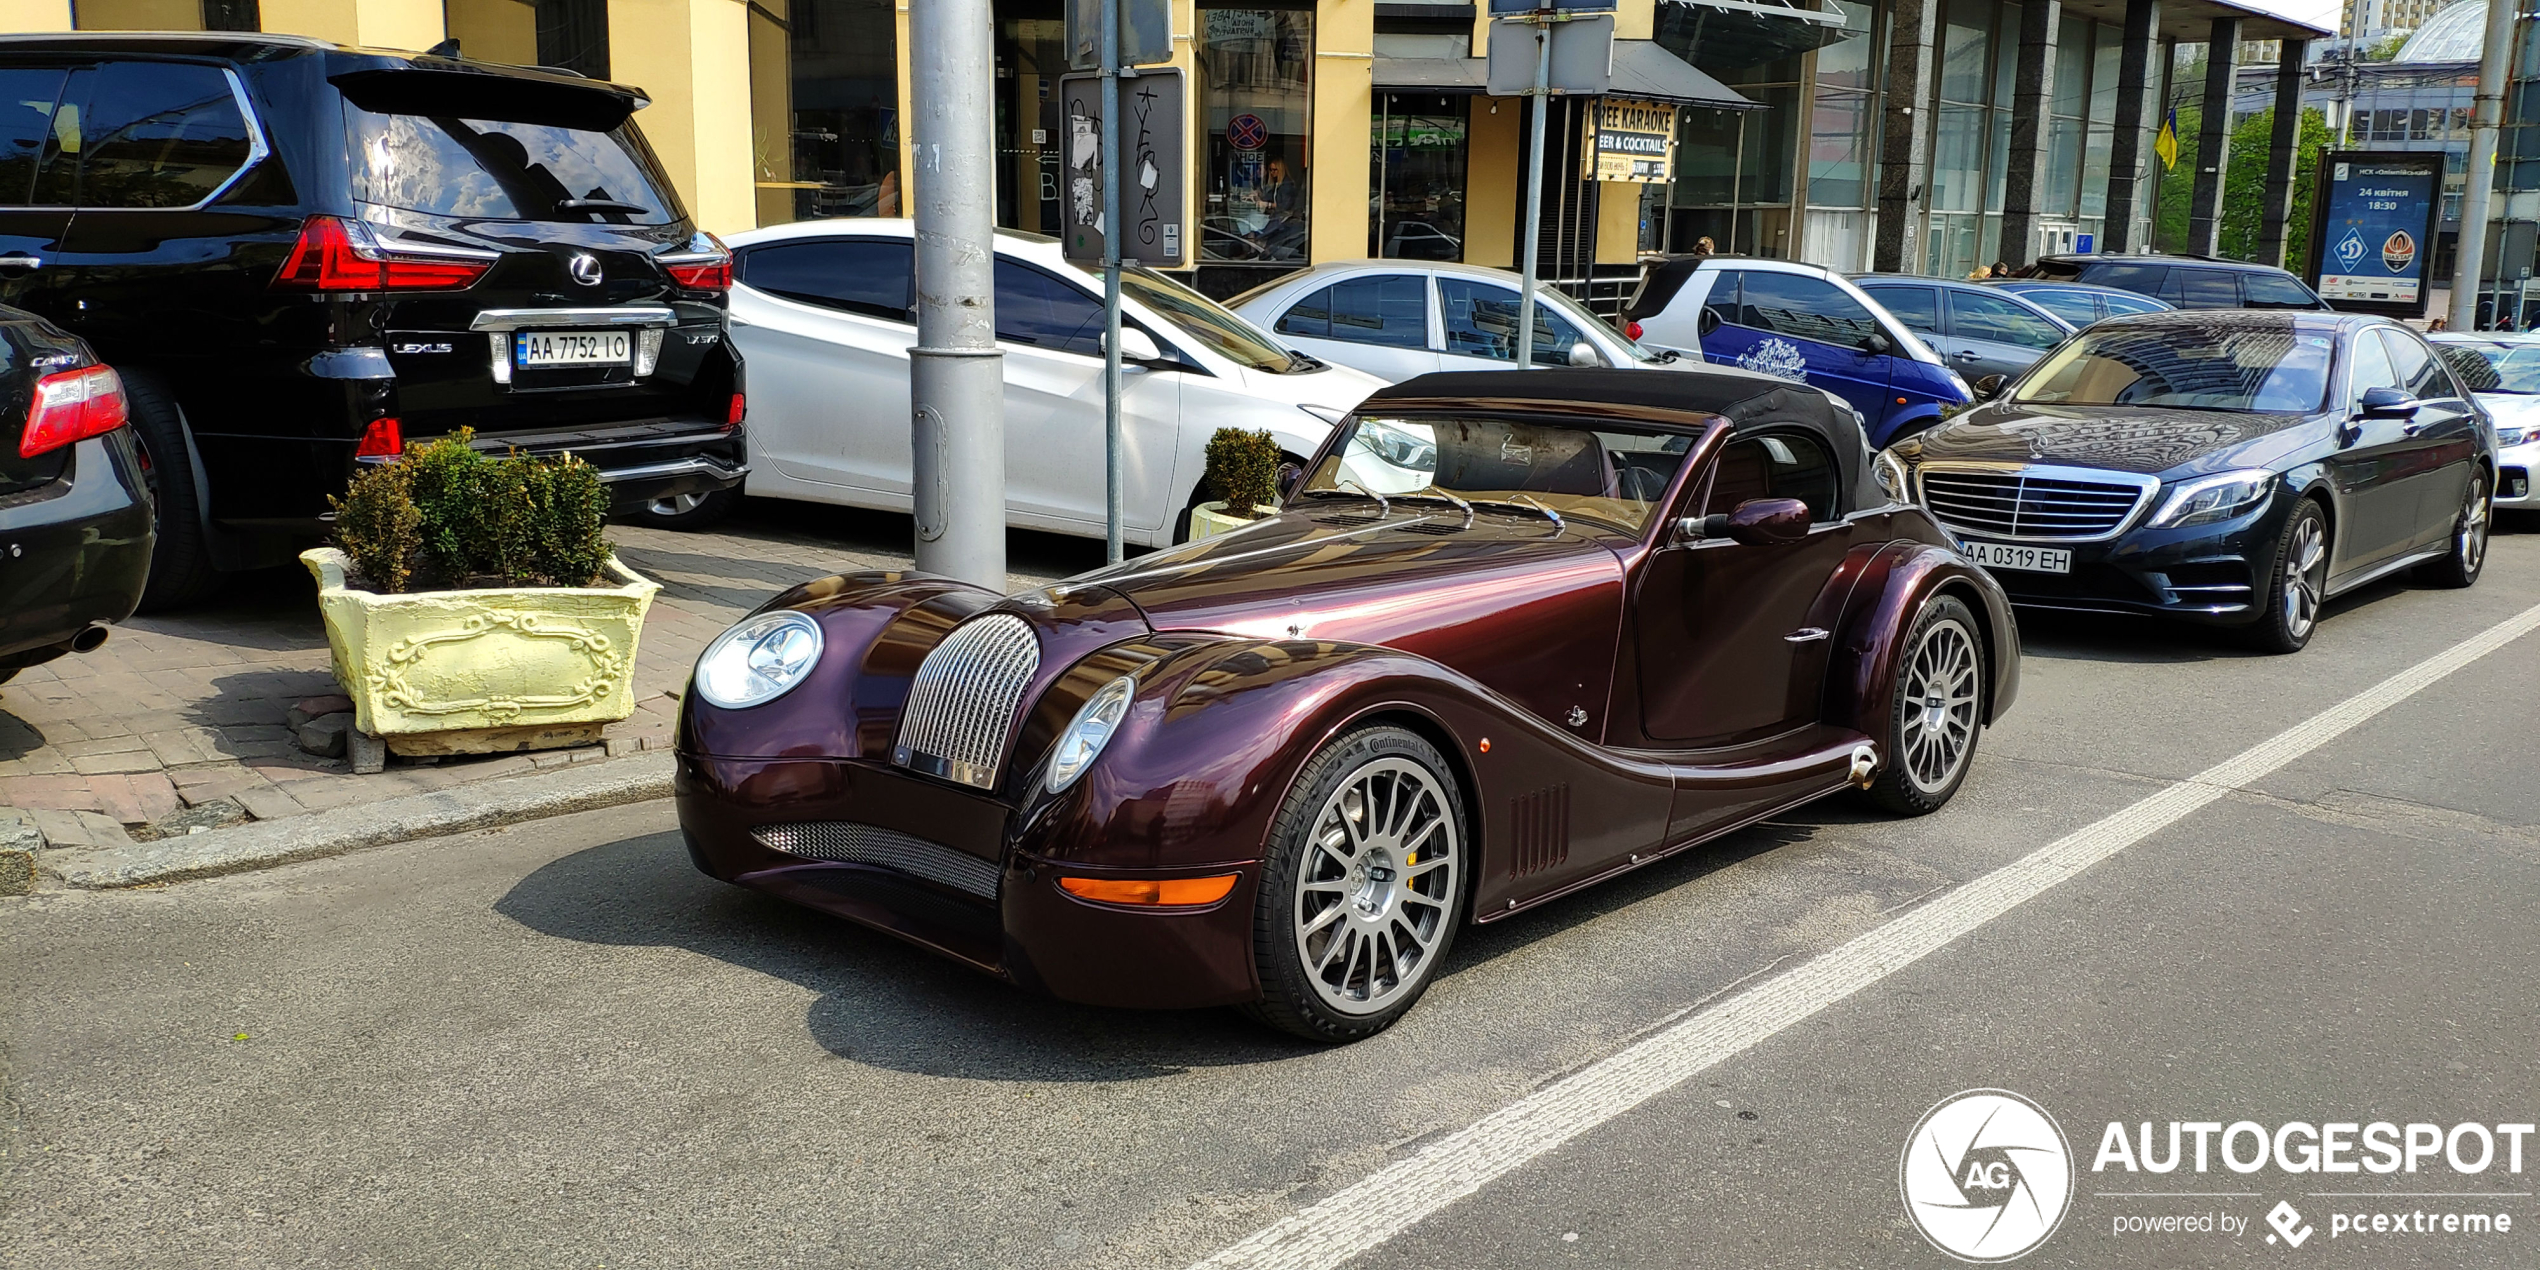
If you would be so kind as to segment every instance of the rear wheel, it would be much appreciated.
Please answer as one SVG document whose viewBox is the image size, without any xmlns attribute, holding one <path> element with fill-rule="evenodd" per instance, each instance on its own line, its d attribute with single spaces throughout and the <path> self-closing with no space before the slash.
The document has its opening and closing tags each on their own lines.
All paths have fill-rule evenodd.
<svg viewBox="0 0 2540 1270">
<path fill-rule="evenodd" d="M 712 527 L 725 519 L 737 508 L 741 492 L 735 488 L 706 492 L 690 492 L 663 496 L 648 501 L 638 510 L 623 517 L 630 523 L 681 531 L 697 531 Z"/>
<path fill-rule="evenodd" d="M 2246 641 L 2260 651 L 2287 654 L 2300 651 L 2313 635 L 2324 598 L 2328 564 L 2328 534 L 2326 518 L 2318 504 L 2306 499 L 2300 504 L 2282 532 L 2260 618 L 2244 630 Z"/>
<path fill-rule="evenodd" d="M 1975 619 L 1963 601 L 1946 594 L 1926 603 L 1907 639 L 1892 700 L 1884 764 L 1867 790 L 1869 799 L 1880 808 L 1899 815 L 1926 815 L 1947 803 L 1965 779 L 1981 731 L 1984 657 Z"/>
<path fill-rule="evenodd" d="M 2452 528 L 2450 554 L 2423 567 L 2419 573 L 2423 581 L 2441 587 L 2464 588 L 2474 584 L 2482 571 L 2491 527 L 2491 506 L 2486 475 L 2483 471 L 2474 471 L 2469 479 L 2463 502 L 2456 514 Z"/>
<path fill-rule="evenodd" d="M 1468 843 L 1462 799 L 1446 761 L 1425 739 L 1399 727 L 1374 726 L 1339 737 L 1306 764 L 1273 826 L 1255 910 L 1255 957 L 1264 997 L 1246 1010 L 1263 1023 L 1309 1039 L 1333 1043 L 1357 1040 L 1387 1028 L 1416 1003 L 1451 946 L 1462 914 Z"/>
<path fill-rule="evenodd" d="M 141 462 L 145 487 L 153 508 L 156 536 L 148 578 L 138 610 L 156 612 L 187 606 L 202 599 L 219 586 L 222 577 L 212 561 L 201 514 L 203 494 L 197 487 L 181 409 L 156 378 L 144 371 L 119 369 L 126 395 L 130 424 Z"/>
</svg>

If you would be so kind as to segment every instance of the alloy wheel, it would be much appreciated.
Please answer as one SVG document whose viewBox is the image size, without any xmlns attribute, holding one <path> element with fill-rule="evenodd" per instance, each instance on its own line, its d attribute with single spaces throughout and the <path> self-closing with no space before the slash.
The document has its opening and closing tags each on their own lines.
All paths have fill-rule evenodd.
<svg viewBox="0 0 2540 1270">
<path fill-rule="evenodd" d="M 1360 1016 L 1384 1009 L 1426 979 L 1449 932 L 1447 926 L 1460 885 L 1461 848 L 1450 794 L 1423 765 L 1390 755 L 1368 761 L 1343 780 L 1316 815 L 1298 876 L 1292 912 L 1296 952 L 1321 1001 L 1336 1011 Z"/>
<path fill-rule="evenodd" d="M 646 510 L 653 515 L 663 517 L 673 517 L 686 514 L 694 510 L 705 501 L 707 495 L 699 492 L 686 492 L 654 498 L 646 504 Z"/>
<path fill-rule="evenodd" d="M 2463 574 L 2473 577 L 2479 572 L 2488 543 L 2490 524 L 2490 507 L 2484 474 L 2475 474 L 2470 479 L 2465 503 L 2457 523 L 2456 546 L 2460 569 Z"/>
<path fill-rule="evenodd" d="M 2316 515 L 2305 515 L 2297 522 L 2292 540 L 2288 543 L 2282 567 L 2284 574 L 2282 619 L 2285 633 L 2297 642 L 2306 638 L 2316 622 L 2324 594 L 2326 557 L 2324 524 Z"/>
<path fill-rule="evenodd" d="M 1980 659 L 1972 631 L 1952 617 L 1929 625 L 1913 651 L 1906 669 L 1901 761 L 1907 780 L 1928 796 L 1947 790 L 1971 752 L 1978 722 Z"/>
</svg>

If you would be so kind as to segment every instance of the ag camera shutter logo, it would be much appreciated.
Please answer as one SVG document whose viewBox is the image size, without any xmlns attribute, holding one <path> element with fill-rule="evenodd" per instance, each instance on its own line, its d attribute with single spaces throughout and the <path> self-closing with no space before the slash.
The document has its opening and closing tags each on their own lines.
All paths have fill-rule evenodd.
<svg viewBox="0 0 2540 1270">
<path fill-rule="evenodd" d="M 1976 1263 L 2008 1262 L 2028 1254 L 2052 1235 L 2071 1207 L 2073 1162 L 2068 1142 L 2052 1116 L 2031 1100 L 2005 1089 L 1974 1089 L 1955 1094 L 1927 1111 L 1908 1138 L 1900 1163 L 1900 1190 L 1908 1215 L 1932 1246 L 1953 1258 Z"/>
</svg>

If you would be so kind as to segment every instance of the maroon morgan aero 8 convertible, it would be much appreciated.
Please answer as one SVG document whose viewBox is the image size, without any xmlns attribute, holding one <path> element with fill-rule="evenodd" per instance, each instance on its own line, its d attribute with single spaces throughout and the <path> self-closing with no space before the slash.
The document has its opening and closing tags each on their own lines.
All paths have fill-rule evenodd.
<svg viewBox="0 0 2540 1270">
<path fill-rule="evenodd" d="M 1428 375 L 1378 392 L 1334 431 L 1278 517 L 1011 597 L 913 571 L 836 576 L 785 591 L 701 655 L 680 725 L 676 797 L 688 849 L 706 873 L 863 923 L 1024 986 L 1083 1003 L 1149 1008 L 1240 1004 L 1269 1024 L 1324 1041 L 1378 1032 L 1415 1003 L 1465 922 L 1493 922 L 1851 784 L 1898 815 L 1937 810 L 1963 781 L 1982 729 L 2011 704 L 2018 683 L 2018 635 L 2004 594 L 1872 460 L 1853 411 L 1818 390 L 1750 373 L 1565 370 Z"/>
</svg>

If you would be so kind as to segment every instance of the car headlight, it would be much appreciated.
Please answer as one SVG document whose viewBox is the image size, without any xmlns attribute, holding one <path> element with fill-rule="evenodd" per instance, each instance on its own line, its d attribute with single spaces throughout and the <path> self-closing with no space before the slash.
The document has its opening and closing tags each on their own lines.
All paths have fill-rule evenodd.
<svg viewBox="0 0 2540 1270">
<path fill-rule="evenodd" d="M 2497 427 L 2496 432 L 2496 445 L 2500 448 L 2513 447 L 2535 439 L 2540 439 L 2540 427 Z"/>
<path fill-rule="evenodd" d="M 1104 750 L 1129 708 L 1135 692 L 1135 680 L 1125 675 L 1103 686 L 1087 700 L 1060 735 L 1044 782 L 1049 793 L 1058 794 L 1071 786 Z"/>
<path fill-rule="evenodd" d="M 1901 502 L 1910 502 L 1910 472 L 1904 461 L 1891 449 L 1879 452 L 1872 462 L 1872 473 L 1878 484 L 1891 498 Z"/>
<path fill-rule="evenodd" d="M 711 704 L 736 710 L 763 704 L 784 694 L 803 680 L 820 659 L 825 641 L 819 624 L 799 611 L 782 610 L 753 616 L 717 636 L 698 659 L 692 679 L 696 692 Z"/>
<path fill-rule="evenodd" d="M 2173 488 L 2149 524 L 2154 528 L 2183 527 L 2220 522 L 2254 510 L 2266 501 L 2278 480 L 2274 473 L 2247 469 L 2186 481 Z"/>
</svg>

